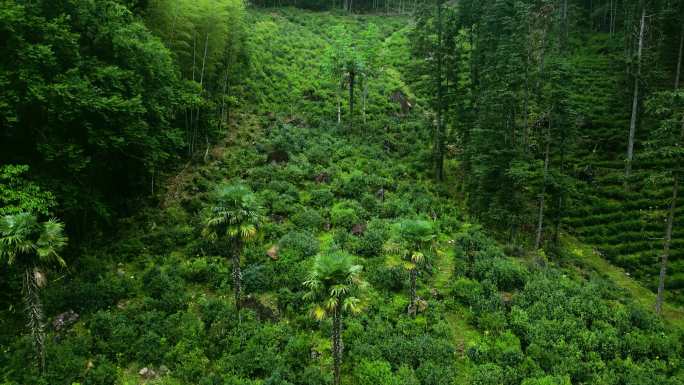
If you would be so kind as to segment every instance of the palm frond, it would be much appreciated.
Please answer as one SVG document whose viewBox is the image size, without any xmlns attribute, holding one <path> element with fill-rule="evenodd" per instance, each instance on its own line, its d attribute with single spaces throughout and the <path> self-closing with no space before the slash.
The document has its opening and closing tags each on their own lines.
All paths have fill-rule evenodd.
<svg viewBox="0 0 684 385">
<path fill-rule="evenodd" d="M 311 314 L 313 318 L 319 321 L 324 319 L 327 315 L 327 314 L 326 310 L 322 307 L 318 305 L 315 305 L 311 311 Z"/>
<path fill-rule="evenodd" d="M 58 254 L 61 249 L 66 246 L 68 240 L 64 233 L 64 225 L 56 219 L 51 219 L 42 224 L 42 230 L 39 238 L 36 243 L 36 251 L 41 262 L 46 263 L 51 263 L 55 262 L 62 266 L 66 266 L 65 262 Z"/>
<path fill-rule="evenodd" d="M 343 302 L 342 308 L 344 312 L 349 312 L 354 314 L 358 314 L 361 310 L 361 305 L 360 307 L 361 302 L 359 298 L 353 297 L 347 297 Z"/>
<path fill-rule="evenodd" d="M 333 311 L 333 310 L 337 305 L 339 303 L 339 299 L 335 297 L 330 297 L 324 302 L 325 308 L 329 311 Z"/>
<path fill-rule="evenodd" d="M 331 287 L 329 292 L 331 297 L 334 297 L 339 298 L 343 296 L 349 292 L 349 286 L 342 284 L 336 284 L 338 285 L 334 285 Z"/>
<path fill-rule="evenodd" d="M 32 263 L 55 263 L 65 266 L 65 261 L 57 254 L 66 244 L 68 239 L 64 234 L 64 225 L 56 219 L 51 219 L 40 224 L 35 215 L 28 213 L 18 213 L 20 214 L 8 215 L 0 218 L 0 258 L 6 258 L 9 265 L 13 264 L 19 256 L 38 259 Z"/>
<path fill-rule="evenodd" d="M 425 255 L 421 252 L 413 252 L 411 256 L 411 261 L 416 264 L 419 264 L 423 262 L 425 258 Z"/>
</svg>

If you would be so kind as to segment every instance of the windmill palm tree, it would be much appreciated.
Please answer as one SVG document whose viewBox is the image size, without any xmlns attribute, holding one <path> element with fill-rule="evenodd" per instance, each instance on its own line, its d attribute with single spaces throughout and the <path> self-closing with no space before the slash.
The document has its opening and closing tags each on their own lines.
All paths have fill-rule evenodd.
<svg viewBox="0 0 684 385">
<path fill-rule="evenodd" d="M 407 219 L 395 224 L 392 229 L 392 234 L 390 238 L 384 246 L 386 252 L 392 257 L 402 258 L 401 265 L 409 272 L 410 280 L 410 303 L 408 309 L 409 315 L 415 315 L 417 308 L 417 298 L 416 291 L 418 267 L 425 262 L 426 254 L 432 249 L 432 245 L 435 235 L 431 222 L 424 220 L 415 220 Z"/>
<path fill-rule="evenodd" d="M 45 343 L 43 312 L 39 292 L 47 284 L 43 269 L 52 265 L 66 266 L 66 262 L 58 253 L 67 244 L 67 238 L 64 234 L 64 226 L 60 221 L 53 219 L 40 223 L 35 215 L 28 213 L 19 213 L 0 217 L 0 262 L 6 261 L 8 265 L 17 265 L 23 272 L 23 284 L 22 288 L 29 328 L 31 332 L 40 368 L 44 372 L 45 364 Z"/>
<path fill-rule="evenodd" d="M 232 274 L 234 286 L 234 292 L 236 307 L 240 309 L 242 278 L 240 262 L 241 253 L 244 245 L 258 238 L 259 230 L 264 221 L 261 211 L 261 207 L 255 195 L 248 187 L 239 184 L 233 185 L 224 184 L 218 187 L 214 196 L 214 204 L 206 214 L 203 235 L 207 238 L 214 241 L 221 239 L 227 242 L 233 266 Z"/>
<path fill-rule="evenodd" d="M 353 257 L 348 253 L 340 251 L 317 255 L 308 277 L 304 284 L 308 291 L 305 295 L 305 299 L 313 302 L 312 315 L 316 320 L 321 320 L 327 317 L 332 317 L 332 345 L 334 385 L 340 385 L 340 370 L 343 348 L 341 339 L 342 317 L 343 313 L 347 312 L 355 314 L 361 312 L 360 300 L 358 294 L 367 284 L 361 278 L 362 265 L 353 264 Z"/>
</svg>

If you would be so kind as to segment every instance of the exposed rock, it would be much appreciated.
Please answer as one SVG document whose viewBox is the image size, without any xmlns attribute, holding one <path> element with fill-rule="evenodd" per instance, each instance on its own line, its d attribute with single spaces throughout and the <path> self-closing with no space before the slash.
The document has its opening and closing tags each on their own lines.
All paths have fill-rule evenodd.
<svg viewBox="0 0 684 385">
<path fill-rule="evenodd" d="M 267 157 L 267 161 L 270 163 L 284 163 L 289 161 L 289 156 L 287 152 L 282 150 L 275 150 L 271 152 L 270 152 Z"/>
<path fill-rule="evenodd" d="M 359 236 L 364 234 L 367 226 L 366 225 L 365 223 L 359 223 L 361 224 L 356 224 L 353 226 L 351 231 L 353 235 Z"/>
<path fill-rule="evenodd" d="M 322 99 L 321 95 L 317 93 L 315 88 L 311 88 L 304 90 L 302 94 L 304 99 L 311 101 L 321 101 Z"/>
<path fill-rule="evenodd" d="M 128 300 L 122 300 L 118 301 L 116 306 L 117 306 L 118 309 L 123 310 L 128 306 Z"/>
<path fill-rule="evenodd" d="M 269 320 L 273 321 L 277 320 L 280 315 L 279 310 L 276 303 L 272 303 L 268 298 L 261 298 L 254 295 L 250 294 L 243 298 L 242 302 L 242 306 L 254 310 L 260 320 Z"/>
<path fill-rule="evenodd" d="M 317 175 L 316 175 L 315 179 L 316 183 L 323 184 L 321 183 L 326 183 L 326 184 L 330 182 L 330 175 L 327 173 L 323 172 Z"/>
<path fill-rule="evenodd" d="M 267 254 L 272 260 L 276 260 L 279 258 L 278 254 L 278 250 L 279 250 L 277 245 L 273 245 L 272 247 L 268 249 Z"/>
<path fill-rule="evenodd" d="M 44 272 L 38 269 L 39 268 L 34 268 L 33 270 L 33 274 L 35 283 L 39 288 L 43 288 L 46 286 L 47 282 L 47 278 Z"/>
<path fill-rule="evenodd" d="M 60 331 L 65 330 L 79 320 L 79 314 L 72 310 L 68 310 L 68 311 L 60 314 L 56 316 L 52 323 L 53 327 L 56 331 Z"/>
<path fill-rule="evenodd" d="M 400 105 L 402 113 L 402 115 L 407 115 L 410 111 L 412 107 L 412 105 L 408 99 L 407 95 L 406 95 L 400 90 L 396 90 L 390 95 L 390 99 Z"/>
<path fill-rule="evenodd" d="M 170 369 L 166 366 L 162 364 L 159 368 L 159 375 L 162 376 L 169 374 L 170 374 Z"/>
<path fill-rule="evenodd" d="M 141 377 L 148 380 L 157 377 L 157 375 L 155 371 L 154 370 L 147 367 L 143 367 L 138 373 Z"/>
<path fill-rule="evenodd" d="M 424 312 L 428 307 L 428 302 L 424 300 L 421 298 L 419 298 L 416 303 L 418 312 Z"/>
</svg>

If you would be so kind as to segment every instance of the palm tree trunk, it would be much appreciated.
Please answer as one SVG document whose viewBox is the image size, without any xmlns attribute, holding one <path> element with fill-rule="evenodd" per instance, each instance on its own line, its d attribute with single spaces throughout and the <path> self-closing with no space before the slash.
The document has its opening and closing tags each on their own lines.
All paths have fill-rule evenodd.
<svg viewBox="0 0 684 385">
<path fill-rule="evenodd" d="M 332 340 L 333 350 L 333 368 L 334 380 L 333 385 L 340 385 L 340 370 L 342 358 L 341 328 L 341 323 L 342 319 L 341 308 L 342 301 L 340 299 L 334 309 L 333 320 Z"/>
<path fill-rule="evenodd" d="M 45 338 L 43 318 L 44 318 L 41 300 L 39 294 L 39 287 L 35 278 L 34 267 L 30 266 L 24 270 L 23 289 L 25 308 L 28 317 L 27 324 L 31 333 L 38 362 L 41 372 L 45 372 Z"/>
<path fill-rule="evenodd" d="M 240 262 L 240 250 L 241 248 L 239 243 L 237 243 L 233 251 L 232 260 L 233 268 L 232 277 L 233 275 L 234 294 L 235 304 L 238 311 L 240 310 L 241 306 L 241 290 L 242 276 Z"/>
<path fill-rule="evenodd" d="M 416 297 L 417 268 L 410 269 L 410 302 L 408 310 L 409 315 L 416 315 L 416 302 L 417 295 Z"/>
</svg>

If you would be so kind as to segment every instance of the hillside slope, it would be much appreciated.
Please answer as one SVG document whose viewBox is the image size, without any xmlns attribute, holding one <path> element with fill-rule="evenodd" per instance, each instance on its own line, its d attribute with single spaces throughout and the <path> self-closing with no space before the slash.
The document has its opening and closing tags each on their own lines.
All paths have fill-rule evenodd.
<svg viewBox="0 0 684 385">
<path fill-rule="evenodd" d="M 118 224 L 119 232 L 85 250 L 77 265 L 47 291 L 46 312 L 51 317 L 71 309 L 80 314 L 79 321 L 64 330 L 51 330 L 46 377 L 25 366 L 31 351 L 29 336 L 5 336 L 0 358 L 0 382 L 7 384 L 303 384 L 331 383 L 331 320 L 314 321 L 302 286 L 316 254 L 341 249 L 354 254 L 369 285 L 363 296 L 361 314 L 345 316 L 343 331 L 344 350 L 342 383 L 363 385 L 524 384 L 676 384 L 684 382 L 681 335 L 613 283 L 596 273 L 575 268 L 569 247 L 557 261 L 516 259 L 477 225 L 467 221 L 449 187 L 431 182 L 429 113 L 415 105 L 407 116 L 389 96 L 398 91 L 412 98 L 402 74 L 408 54 L 406 17 L 344 16 L 287 10 L 252 11 L 253 76 L 244 83 L 254 99 L 234 112 L 225 143 L 212 151 L 206 164 L 191 165 L 169 183 L 160 207 L 151 207 Z M 210 206 L 211 192 L 222 183 L 243 183 L 258 195 L 268 218 L 261 238 L 242 252 L 245 304 L 238 314 L 231 292 L 230 263 L 225 245 L 201 236 L 203 210 Z M 337 125 L 336 82 L 326 77 L 321 66 L 333 26 L 344 25 L 359 41 L 369 22 L 377 25 L 382 69 L 369 83 L 366 123 L 360 117 L 350 129 L 345 113 Z M 403 266 L 385 255 L 384 246 L 396 221 L 417 218 L 429 221 L 438 233 L 418 276 L 419 313 L 414 317 L 407 315 L 408 278 Z"/>
</svg>

